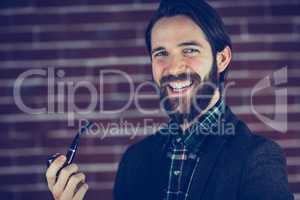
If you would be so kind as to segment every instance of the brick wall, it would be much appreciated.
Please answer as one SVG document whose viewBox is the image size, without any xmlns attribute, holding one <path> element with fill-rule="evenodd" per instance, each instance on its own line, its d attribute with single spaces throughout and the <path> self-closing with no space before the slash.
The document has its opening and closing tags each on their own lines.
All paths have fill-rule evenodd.
<svg viewBox="0 0 300 200">
<path fill-rule="evenodd" d="M 165 121 L 163 114 L 144 114 L 137 111 L 137 107 L 132 101 L 125 111 L 112 114 L 101 112 L 101 101 L 105 110 L 120 108 L 128 102 L 130 85 L 126 78 L 115 73 L 106 74 L 107 70 L 116 70 L 127 73 L 134 82 L 135 89 L 147 80 L 151 80 L 151 68 L 145 49 L 143 38 L 145 24 L 158 4 L 156 0 L 109 0 L 105 1 L 93 0 L 68 1 L 64 0 L 34 0 L 24 1 L 20 0 L 10 1 L 1 1 L 0 20 L 0 124 L 1 131 L 0 148 L 0 198 L 4 200 L 39 199 L 51 199 L 44 178 L 46 155 L 57 152 L 65 152 L 76 131 L 80 119 L 88 119 L 100 125 L 95 131 L 82 139 L 79 156 L 75 159 L 85 173 L 90 187 L 86 200 L 112 199 L 111 190 L 118 162 L 127 145 L 143 138 L 145 134 L 151 134 L 153 126 Z M 230 87 L 227 96 L 227 102 L 236 114 L 246 121 L 252 130 L 275 140 L 285 151 L 287 158 L 290 188 L 295 193 L 296 199 L 300 199 L 300 137 L 299 132 L 300 106 L 300 27 L 300 0 L 238 0 L 214 0 L 209 2 L 221 13 L 234 44 L 234 60 L 230 66 L 229 83 L 236 83 Z M 282 132 L 267 125 L 251 109 L 251 92 L 260 80 L 269 75 L 284 74 L 287 69 L 287 78 L 281 87 L 270 88 L 257 93 L 253 99 L 254 109 L 268 117 L 280 116 L 279 128 L 284 128 L 284 116 L 287 109 L 287 131 Z M 21 85 L 21 101 L 31 108 L 40 108 L 45 107 L 47 112 L 40 114 L 28 114 L 16 104 L 18 99 L 14 98 L 14 88 L 19 88 L 17 81 L 25 72 L 40 73 L 27 78 Z M 73 117 L 68 106 L 73 98 L 77 107 L 84 109 L 94 102 L 96 107 L 88 113 L 74 113 L 74 126 L 69 123 Z M 139 101 L 143 108 L 153 110 L 159 106 L 156 98 L 147 97 Z M 72 97 L 67 84 L 88 82 L 95 90 L 90 91 L 83 86 L 76 89 Z M 149 85 L 141 88 L 142 94 L 153 94 L 154 89 Z M 53 93 L 49 85 L 48 77 L 54 72 L 55 83 Z M 134 125 L 138 129 L 130 128 L 125 132 L 124 121 Z M 105 130 L 112 124 L 110 135 L 105 136 Z M 285 91 L 287 91 L 287 108 L 284 107 Z M 101 71 L 106 73 L 105 78 L 100 82 Z M 275 96 L 279 96 L 282 101 L 276 103 Z M 98 98 L 91 99 L 91 93 Z M 275 93 L 281 89 L 282 93 Z M 138 131 L 138 136 L 133 132 Z"/>
</svg>

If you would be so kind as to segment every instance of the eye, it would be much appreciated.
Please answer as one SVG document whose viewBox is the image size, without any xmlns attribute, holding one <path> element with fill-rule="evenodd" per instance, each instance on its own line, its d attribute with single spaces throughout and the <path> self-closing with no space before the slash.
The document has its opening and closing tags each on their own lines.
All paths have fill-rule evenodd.
<svg viewBox="0 0 300 200">
<path fill-rule="evenodd" d="M 184 50 L 183 48 L 183 53 L 188 56 L 193 56 L 198 54 L 199 53 L 201 52 L 197 49 L 195 48 L 185 48 Z"/>
<path fill-rule="evenodd" d="M 154 52 L 153 57 L 157 57 L 168 56 L 168 55 L 167 51 L 159 51 L 155 53 Z"/>
</svg>

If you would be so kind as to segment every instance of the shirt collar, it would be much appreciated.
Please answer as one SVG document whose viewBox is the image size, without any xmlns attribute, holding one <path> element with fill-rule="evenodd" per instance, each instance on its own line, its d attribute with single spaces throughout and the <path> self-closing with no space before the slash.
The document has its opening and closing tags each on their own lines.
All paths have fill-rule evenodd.
<svg viewBox="0 0 300 200">
<path fill-rule="evenodd" d="M 175 122 L 171 120 L 168 124 L 168 131 L 173 139 L 183 142 L 185 146 L 189 149 L 194 149 L 200 146 L 207 134 L 208 136 L 212 127 L 216 127 L 217 124 L 221 118 L 225 108 L 224 99 L 220 98 L 215 105 L 206 112 L 206 113 L 199 117 L 199 119 L 183 132 L 179 125 Z"/>
</svg>

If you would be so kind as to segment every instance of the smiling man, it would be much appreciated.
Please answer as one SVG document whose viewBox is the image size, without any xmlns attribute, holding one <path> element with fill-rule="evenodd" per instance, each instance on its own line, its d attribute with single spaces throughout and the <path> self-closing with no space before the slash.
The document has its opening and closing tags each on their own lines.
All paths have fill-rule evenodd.
<svg viewBox="0 0 300 200">
<path fill-rule="evenodd" d="M 132 146 L 125 153 L 119 167 L 114 190 L 114 196 L 116 200 L 134 199 L 199 200 L 218 200 L 222 199 L 239 200 L 285 200 L 294 199 L 288 188 L 285 158 L 281 149 L 277 144 L 263 137 L 251 133 L 247 126 L 235 116 L 225 104 L 222 92 L 225 77 L 231 58 L 231 41 L 224 29 L 223 23 L 218 13 L 203 0 L 166 0 L 161 2 L 159 9 L 156 11 L 147 28 L 146 35 L 146 44 L 151 57 L 153 78 L 161 92 L 161 102 L 170 118 L 168 127 Z"/>
<path fill-rule="evenodd" d="M 128 148 L 120 163 L 114 187 L 114 200 L 221 200 L 225 199 L 236 200 L 287 200 L 294 199 L 288 188 L 285 158 L 281 149 L 277 144 L 261 136 L 253 134 L 243 122 L 237 118 L 225 104 L 223 90 L 224 81 L 231 59 L 231 41 L 224 29 L 223 23 L 218 13 L 203 0 L 163 0 L 150 22 L 146 31 L 146 44 L 151 57 L 153 78 L 161 92 L 161 102 L 170 118 L 168 126 Z M 78 187 L 85 178 L 83 174 L 78 172 L 78 166 L 73 164 L 64 168 L 56 180 L 56 174 L 63 164 L 65 159 L 61 157 L 54 161 L 47 171 L 48 185 L 56 200 L 83 199 L 87 189 L 86 185 Z"/>
</svg>

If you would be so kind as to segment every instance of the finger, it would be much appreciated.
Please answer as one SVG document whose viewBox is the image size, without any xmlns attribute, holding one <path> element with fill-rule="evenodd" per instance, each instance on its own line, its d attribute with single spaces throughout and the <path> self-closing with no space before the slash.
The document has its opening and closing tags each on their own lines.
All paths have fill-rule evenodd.
<svg viewBox="0 0 300 200">
<path fill-rule="evenodd" d="M 59 200 L 67 200 L 72 199 L 73 195 L 74 197 L 75 190 L 80 183 L 84 183 L 85 181 L 85 175 L 82 173 L 79 173 L 72 175 L 69 180 L 61 196 L 61 199 Z"/>
<path fill-rule="evenodd" d="M 83 200 L 84 197 L 88 189 L 88 183 L 87 185 L 86 183 L 82 185 L 76 193 L 73 199 L 74 200 Z"/>
<path fill-rule="evenodd" d="M 67 158 L 63 155 L 59 156 L 57 159 L 56 158 L 53 162 L 49 167 L 46 172 L 46 177 L 49 189 L 50 189 L 51 192 L 52 190 L 56 180 L 57 173 L 63 165 L 65 163 L 66 159 Z"/>
<path fill-rule="evenodd" d="M 72 174 L 76 173 L 78 170 L 79 169 L 77 165 L 76 164 L 72 164 L 63 168 L 60 172 L 58 176 L 58 177 L 57 181 L 53 187 L 53 191 L 52 192 L 55 198 L 56 198 L 60 197 L 63 191 L 64 190 L 68 180 Z"/>
</svg>

